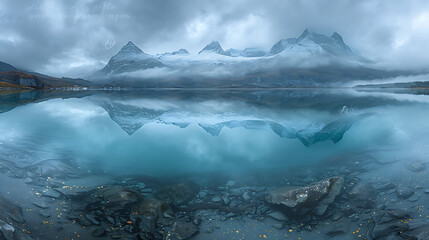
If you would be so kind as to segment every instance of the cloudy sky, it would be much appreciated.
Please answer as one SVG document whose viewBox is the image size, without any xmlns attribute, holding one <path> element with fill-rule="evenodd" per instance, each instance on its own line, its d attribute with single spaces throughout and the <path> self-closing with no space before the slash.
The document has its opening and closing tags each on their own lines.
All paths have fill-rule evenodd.
<svg viewBox="0 0 429 240">
<path fill-rule="evenodd" d="M 429 68 L 429 1 L 425 0 L 360 0 L 263 0 L 144 0 L 140 1 L 124 0 L 1 0 L 0 5 L 0 61 L 5 61 L 19 68 L 37 71 L 56 76 L 85 76 L 102 67 L 127 41 L 132 41 L 144 51 L 153 54 L 185 48 L 194 54 L 212 40 L 218 40 L 224 49 L 233 48 L 260 47 L 269 48 L 281 38 L 296 37 L 306 28 L 321 33 L 330 35 L 335 31 L 341 34 L 346 42 L 367 57 L 387 68 Z"/>
</svg>

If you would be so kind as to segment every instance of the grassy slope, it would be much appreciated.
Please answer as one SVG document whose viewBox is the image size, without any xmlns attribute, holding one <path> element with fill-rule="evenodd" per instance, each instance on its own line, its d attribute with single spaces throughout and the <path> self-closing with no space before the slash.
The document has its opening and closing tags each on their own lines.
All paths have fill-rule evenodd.
<svg viewBox="0 0 429 240">
<path fill-rule="evenodd" d="M 49 76 L 37 73 L 33 73 L 29 74 L 25 72 L 19 71 L 11 71 L 5 72 L 0 73 L 0 87 L 7 88 L 29 88 L 27 87 L 18 85 L 14 83 L 14 79 L 18 76 L 35 77 L 39 78 L 44 84 L 46 88 L 69 87 L 76 86 L 93 86 L 93 83 L 82 79 L 60 78 L 51 77 Z"/>
</svg>

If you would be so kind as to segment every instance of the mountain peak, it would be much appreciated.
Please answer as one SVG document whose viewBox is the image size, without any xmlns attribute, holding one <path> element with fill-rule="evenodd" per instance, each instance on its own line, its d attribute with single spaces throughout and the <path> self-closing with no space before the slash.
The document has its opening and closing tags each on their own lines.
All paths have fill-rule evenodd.
<svg viewBox="0 0 429 240">
<path fill-rule="evenodd" d="M 324 41 L 323 39 L 326 38 L 330 38 L 322 34 L 316 33 L 318 32 L 311 31 L 307 29 L 305 29 L 297 39 L 297 42 L 299 42 L 306 38 L 310 40 L 315 42 Z"/>
<path fill-rule="evenodd" d="M 289 49 L 296 43 L 297 39 L 295 38 L 289 38 L 287 39 L 282 39 L 275 44 L 273 46 L 270 51 L 270 54 L 273 55 L 277 54 L 281 52 Z"/>
<path fill-rule="evenodd" d="M 212 42 L 203 48 L 199 53 L 200 54 L 204 52 L 212 52 L 223 55 L 229 56 L 229 54 L 223 50 L 223 49 L 218 41 L 212 41 Z"/>
<path fill-rule="evenodd" d="M 317 52 L 321 53 L 325 52 L 326 53 L 335 56 L 347 57 L 352 59 L 356 59 L 360 61 L 364 60 L 360 55 L 351 50 L 351 49 L 344 41 L 341 35 L 335 32 L 330 36 L 313 32 L 307 29 L 305 29 L 297 39 L 293 38 L 283 39 L 273 45 L 269 54 L 274 55 L 284 51 L 288 51 L 291 53 L 298 53 L 307 52 L 311 55 Z"/>
<path fill-rule="evenodd" d="M 154 56 L 145 53 L 132 42 L 130 40 L 127 44 L 122 47 L 120 51 L 111 58 L 106 66 L 98 72 L 105 74 L 115 74 L 129 72 L 151 68 L 160 67 L 165 66 L 160 62 L 154 58 Z"/>
<path fill-rule="evenodd" d="M 177 51 L 172 52 L 172 55 L 185 55 L 190 54 L 187 50 L 182 48 L 183 49 L 180 49 Z"/>
<path fill-rule="evenodd" d="M 356 52 L 355 54 L 348 45 L 346 45 L 341 35 L 336 32 L 334 32 L 331 36 L 331 40 L 332 38 L 335 42 L 345 53 L 350 54 L 354 54 L 355 56 Z"/>
<path fill-rule="evenodd" d="M 303 39 L 312 33 L 307 29 L 305 29 L 298 38 L 298 42 L 299 41 Z"/>
<path fill-rule="evenodd" d="M 125 59 L 136 58 L 147 57 L 147 53 L 146 55 L 140 48 L 135 45 L 134 44 L 133 42 L 129 41 L 127 44 L 122 47 L 120 51 L 109 60 L 109 62 L 112 61 L 119 61 Z"/>
<path fill-rule="evenodd" d="M 120 52 L 124 52 L 128 54 L 140 54 L 144 52 L 134 44 L 134 43 L 130 41 L 125 45 L 124 45 L 120 51 Z"/>
<path fill-rule="evenodd" d="M 334 32 L 331 36 L 331 38 L 335 40 L 337 43 L 342 42 L 344 42 L 342 36 L 336 32 Z"/>
<path fill-rule="evenodd" d="M 209 44 L 208 45 L 208 46 L 215 47 L 221 47 L 220 43 L 217 41 L 213 41 Z"/>
</svg>

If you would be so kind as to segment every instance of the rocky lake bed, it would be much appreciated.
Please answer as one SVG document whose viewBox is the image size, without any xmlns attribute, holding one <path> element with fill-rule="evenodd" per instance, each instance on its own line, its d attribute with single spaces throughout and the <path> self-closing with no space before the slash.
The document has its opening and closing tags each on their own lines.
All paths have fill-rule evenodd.
<svg viewBox="0 0 429 240">
<path fill-rule="evenodd" d="M 360 162 L 346 161 L 336 167 L 293 169 L 282 174 L 274 173 L 267 179 L 258 180 L 253 176 L 237 179 L 232 176 L 201 175 L 170 178 L 157 178 L 145 176 L 131 176 L 111 177 L 107 175 L 87 173 L 64 162 L 56 160 L 21 166 L 3 158 L 0 162 L 0 180 L 2 184 L 0 191 L 0 239 L 196 239 L 429 239 L 429 212 L 425 204 L 429 202 L 429 183 L 425 162 L 406 163 L 402 161 L 381 163 L 360 157 Z M 400 180 L 394 173 L 399 166 L 404 172 Z"/>
</svg>

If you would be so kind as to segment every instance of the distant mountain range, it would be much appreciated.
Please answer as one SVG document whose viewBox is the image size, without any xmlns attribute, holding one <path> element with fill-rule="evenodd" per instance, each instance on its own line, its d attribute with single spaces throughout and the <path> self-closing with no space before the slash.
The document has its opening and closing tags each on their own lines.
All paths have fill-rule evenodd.
<svg viewBox="0 0 429 240">
<path fill-rule="evenodd" d="M 185 48 L 171 53 L 151 55 L 144 52 L 132 42 L 128 42 L 118 53 L 111 58 L 105 67 L 92 75 L 90 79 L 98 83 L 124 87 L 303 87 L 326 86 L 337 86 L 350 80 L 361 79 L 376 79 L 397 76 L 404 73 L 396 71 L 384 71 L 371 68 L 371 62 L 362 56 L 345 43 L 342 37 L 336 32 L 329 36 L 305 30 L 299 37 L 283 39 L 274 44 L 269 50 L 258 48 L 247 48 L 243 50 L 233 49 L 224 50 L 218 41 L 213 41 L 196 54 L 190 54 Z"/>
<path fill-rule="evenodd" d="M 306 30 L 298 37 L 283 39 L 277 42 L 269 49 L 256 48 L 234 49 L 224 50 L 218 41 L 212 41 L 196 54 L 192 54 L 184 48 L 176 51 L 153 55 L 146 53 L 130 41 L 121 48 L 119 52 L 110 58 L 105 67 L 88 76 L 89 82 L 83 79 L 61 78 L 52 77 L 38 73 L 19 70 L 5 62 L 0 62 L 0 88 L 53 88 L 77 86 L 148 88 L 270 88 L 293 87 L 340 87 L 352 80 L 365 80 L 382 79 L 413 74 L 405 71 L 387 71 L 374 68 L 372 62 L 360 55 L 358 51 L 347 45 L 339 34 L 335 32 L 329 36 Z"/>
<path fill-rule="evenodd" d="M 412 88 L 419 89 L 429 89 L 429 81 L 414 81 L 410 82 L 401 82 L 391 83 L 371 84 L 365 84 L 353 86 L 356 88 L 409 88 L 414 89 Z"/>
</svg>

